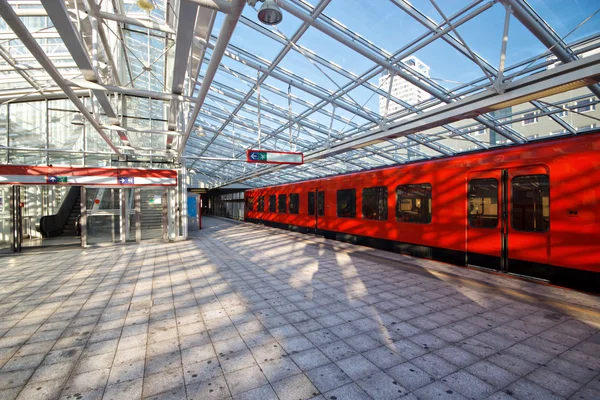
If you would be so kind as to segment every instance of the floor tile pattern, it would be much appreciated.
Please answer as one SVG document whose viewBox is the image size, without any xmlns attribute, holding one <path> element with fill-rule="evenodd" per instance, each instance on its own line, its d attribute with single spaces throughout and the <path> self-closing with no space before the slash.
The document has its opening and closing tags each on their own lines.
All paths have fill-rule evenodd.
<svg viewBox="0 0 600 400">
<path fill-rule="evenodd" d="M 75 248 L 31 250 L 15 256 L 0 257 L 0 399 L 244 399 L 485 399 L 600 399 L 600 311 L 596 297 L 554 288 L 507 290 L 514 281 L 428 261 L 431 268 L 409 268 L 387 253 L 374 250 L 368 255 L 360 248 L 255 225 L 205 218 L 203 229 L 188 241 L 172 243 L 150 242 L 134 245 L 83 249 Z M 531 293 L 543 289 L 554 301 L 547 301 Z M 477 279 L 461 279 L 461 270 Z M 507 286 L 488 283 L 506 280 Z"/>
</svg>

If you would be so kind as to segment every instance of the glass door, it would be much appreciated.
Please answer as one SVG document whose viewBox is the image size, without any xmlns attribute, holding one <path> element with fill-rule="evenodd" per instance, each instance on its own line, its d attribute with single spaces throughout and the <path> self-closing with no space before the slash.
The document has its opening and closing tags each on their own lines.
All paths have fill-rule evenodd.
<svg viewBox="0 0 600 400">
<path fill-rule="evenodd" d="M 12 186 L 2 185 L 0 187 L 0 253 L 8 252 L 12 252 L 13 240 L 13 219 L 11 195 Z"/>
<path fill-rule="evenodd" d="M 87 228 L 87 245 L 95 244 L 120 242 L 121 238 L 120 232 L 121 230 L 121 189 L 107 188 L 85 188 L 87 218 L 86 222 Z"/>
<path fill-rule="evenodd" d="M 166 212 L 168 204 L 166 189 L 162 188 L 141 188 L 140 198 L 141 222 L 141 240 L 156 239 L 164 238 L 164 229 L 167 224 L 167 218 L 168 216 Z"/>
</svg>

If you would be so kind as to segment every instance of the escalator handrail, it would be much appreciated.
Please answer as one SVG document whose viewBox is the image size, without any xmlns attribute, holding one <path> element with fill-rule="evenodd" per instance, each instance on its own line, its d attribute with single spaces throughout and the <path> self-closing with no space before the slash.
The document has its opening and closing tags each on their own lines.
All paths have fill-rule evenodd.
<svg viewBox="0 0 600 400">
<path fill-rule="evenodd" d="M 61 234 L 77 200 L 80 192 L 80 186 L 72 186 L 69 190 L 56 214 L 41 217 L 36 225 L 36 229 L 45 237 L 49 237 L 56 236 Z"/>
</svg>

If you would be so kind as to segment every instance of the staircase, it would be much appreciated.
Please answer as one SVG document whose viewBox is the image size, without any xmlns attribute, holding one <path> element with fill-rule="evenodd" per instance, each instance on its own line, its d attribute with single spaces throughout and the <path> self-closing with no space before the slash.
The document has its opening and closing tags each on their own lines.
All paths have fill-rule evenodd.
<svg viewBox="0 0 600 400">
<path fill-rule="evenodd" d="M 72 209 L 63 228 L 62 233 L 58 236 L 79 236 L 80 233 L 77 228 L 77 222 L 79 217 L 81 213 L 81 202 L 80 204 L 81 197 L 79 193 Z"/>
<path fill-rule="evenodd" d="M 155 202 L 156 196 L 161 199 L 161 191 L 147 190 L 142 190 L 140 195 L 141 203 L 141 218 L 142 236 L 146 231 L 154 230 L 162 232 L 162 227 L 163 205 L 160 203 Z"/>
</svg>

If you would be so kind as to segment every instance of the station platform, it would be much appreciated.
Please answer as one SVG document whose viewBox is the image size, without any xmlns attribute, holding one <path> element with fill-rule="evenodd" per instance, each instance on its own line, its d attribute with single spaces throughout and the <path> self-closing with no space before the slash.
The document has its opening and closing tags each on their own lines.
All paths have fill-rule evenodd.
<svg viewBox="0 0 600 400">
<path fill-rule="evenodd" d="M 0 399 L 263 399 L 504 399 L 600 399 L 600 297 L 477 271 L 257 225 L 204 217 L 203 228 L 186 241 L 168 243 L 147 241 L 136 244 L 86 248 L 48 248 L 0 258 Z"/>
</svg>

